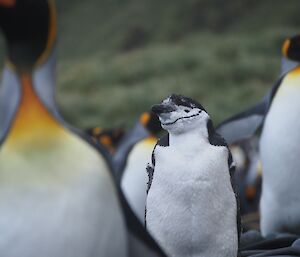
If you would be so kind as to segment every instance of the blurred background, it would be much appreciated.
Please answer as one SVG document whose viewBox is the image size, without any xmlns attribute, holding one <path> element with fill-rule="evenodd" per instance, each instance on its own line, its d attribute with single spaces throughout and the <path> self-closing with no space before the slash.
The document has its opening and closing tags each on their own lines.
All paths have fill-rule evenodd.
<svg viewBox="0 0 300 257">
<path fill-rule="evenodd" d="M 278 76 L 280 67 L 281 47 L 285 37 L 299 33 L 300 19 L 300 0 L 283 1 L 279 0 L 234 0 L 228 1 L 218 0 L 86 0 L 57 0 L 59 24 L 58 59 L 58 102 L 62 113 L 68 121 L 82 128 L 97 126 L 105 127 L 118 126 L 130 127 L 141 113 L 171 93 L 180 93 L 194 98 L 202 103 L 211 115 L 215 123 L 255 102 L 262 97 Z M 4 44 L 2 34 L 0 40 L 0 59 L 3 66 Z"/>
</svg>

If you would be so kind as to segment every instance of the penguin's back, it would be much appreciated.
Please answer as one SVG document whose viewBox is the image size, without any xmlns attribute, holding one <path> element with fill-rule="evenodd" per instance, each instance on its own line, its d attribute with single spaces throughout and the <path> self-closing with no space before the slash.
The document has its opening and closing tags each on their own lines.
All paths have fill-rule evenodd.
<svg viewBox="0 0 300 257">
<path fill-rule="evenodd" d="M 266 118 L 260 142 L 260 151 L 263 167 L 263 185 L 261 203 L 261 228 L 264 235 L 269 233 L 282 231 L 296 233 L 300 233 L 300 210 L 296 207 L 300 200 L 299 188 L 300 178 L 299 168 L 300 164 L 299 154 L 300 150 L 299 141 L 300 143 L 300 121 L 299 117 L 300 109 L 300 69 L 299 67 L 287 75 L 283 80 L 282 84 L 274 98 L 271 106 Z"/>
<path fill-rule="evenodd" d="M 157 146 L 154 151 L 155 161 L 155 169 L 150 189 L 148 193 L 147 202 L 147 227 L 165 248 L 167 252 L 173 256 L 189 256 L 196 253 L 200 256 L 235 256 L 237 252 L 238 239 L 236 222 L 237 208 L 235 195 L 232 189 L 228 167 L 228 149 L 223 146 L 214 146 L 208 143 L 204 146 L 200 146 L 198 154 L 190 152 L 186 148 L 186 152 L 180 152 L 170 146 L 169 147 Z"/>
</svg>

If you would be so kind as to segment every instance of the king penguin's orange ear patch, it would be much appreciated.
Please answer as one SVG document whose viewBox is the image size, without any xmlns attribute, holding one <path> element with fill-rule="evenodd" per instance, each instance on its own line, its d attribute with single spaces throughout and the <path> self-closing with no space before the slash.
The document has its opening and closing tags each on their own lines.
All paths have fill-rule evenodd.
<svg viewBox="0 0 300 257">
<path fill-rule="evenodd" d="M 147 122 L 148 123 L 150 119 L 151 118 L 149 113 L 146 112 L 144 113 L 140 116 L 140 123 L 145 126 L 146 126 Z"/>
<path fill-rule="evenodd" d="M 0 0 L 0 6 L 7 7 L 11 7 L 15 6 L 16 2 L 16 0 Z"/>
<path fill-rule="evenodd" d="M 288 50 L 291 42 L 290 39 L 286 39 L 282 47 L 282 54 L 286 57 L 288 57 Z"/>
</svg>

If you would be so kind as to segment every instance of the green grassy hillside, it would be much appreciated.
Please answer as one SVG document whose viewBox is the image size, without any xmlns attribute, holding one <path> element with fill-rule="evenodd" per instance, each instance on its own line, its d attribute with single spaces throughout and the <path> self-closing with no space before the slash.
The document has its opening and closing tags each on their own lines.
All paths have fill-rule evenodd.
<svg viewBox="0 0 300 257">
<path fill-rule="evenodd" d="M 81 127 L 85 127 L 99 125 L 105 127 L 120 125 L 130 126 L 140 113 L 171 93 L 181 93 L 199 100 L 211 114 L 216 123 L 231 114 L 240 110 L 259 99 L 273 83 L 277 76 L 280 66 L 281 44 L 285 37 L 299 32 L 300 18 L 299 14 L 300 4 L 299 0 L 267 0 L 263 1 L 253 0 L 234 1 L 210 0 L 150 0 L 103 0 L 69 1 L 63 0 L 58 3 L 60 36 L 59 43 L 58 88 L 58 101 L 63 113 L 69 121 Z"/>
</svg>

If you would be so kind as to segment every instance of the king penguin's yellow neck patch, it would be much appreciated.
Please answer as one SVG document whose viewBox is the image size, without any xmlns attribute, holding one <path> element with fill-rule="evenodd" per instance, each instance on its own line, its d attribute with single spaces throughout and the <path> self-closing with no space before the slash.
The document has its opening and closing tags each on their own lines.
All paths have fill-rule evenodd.
<svg viewBox="0 0 300 257">
<path fill-rule="evenodd" d="M 300 66 L 297 67 L 291 71 L 289 72 L 288 76 L 293 77 L 299 76 L 300 74 Z"/>
<path fill-rule="evenodd" d="M 53 116 L 52 116 L 36 94 L 32 85 L 31 75 L 25 74 L 21 76 L 21 99 L 9 132 L 3 147 L 9 149 L 24 148 L 28 148 L 28 149 L 37 147 L 40 148 L 49 147 L 65 134 L 65 130 Z"/>
</svg>

